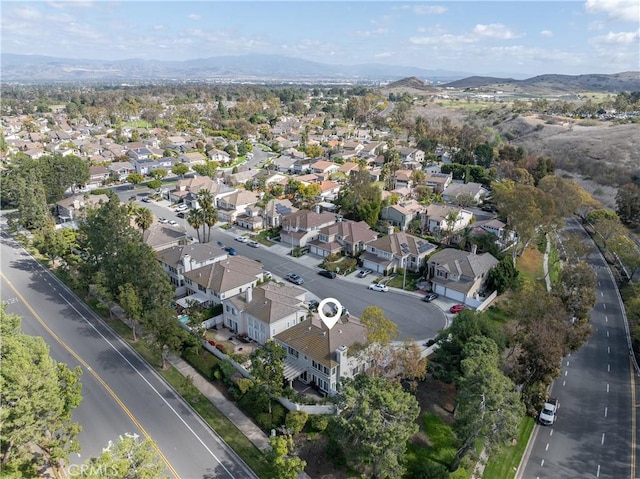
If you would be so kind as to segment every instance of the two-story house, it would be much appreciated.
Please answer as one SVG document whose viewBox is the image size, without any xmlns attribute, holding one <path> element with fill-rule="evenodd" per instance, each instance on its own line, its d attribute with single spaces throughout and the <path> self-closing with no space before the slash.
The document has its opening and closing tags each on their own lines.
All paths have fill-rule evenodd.
<svg viewBox="0 0 640 479">
<path fill-rule="evenodd" d="M 439 236 L 447 234 L 451 234 L 464 228 L 472 222 L 473 218 L 473 213 L 463 208 L 438 204 L 431 204 L 427 206 L 423 216 L 422 230 L 431 234 Z"/>
<path fill-rule="evenodd" d="M 319 230 L 318 238 L 309 242 L 309 253 L 317 255 L 322 257 L 326 257 L 332 254 L 342 253 L 350 256 L 354 256 L 365 250 L 365 245 L 377 239 L 378 235 L 365 221 L 356 222 L 348 220 L 344 220 L 324 227 Z"/>
<path fill-rule="evenodd" d="M 110 170 L 111 177 L 112 175 L 117 181 L 124 182 L 131 173 L 132 175 L 136 171 L 134 166 L 131 162 L 127 161 L 125 162 L 113 162 L 106 167 Z"/>
<path fill-rule="evenodd" d="M 249 287 L 255 287 L 263 278 L 263 270 L 260 262 L 241 256 L 228 256 L 226 259 L 205 265 L 201 267 L 183 273 L 186 292 L 189 295 L 200 292 L 207 296 L 207 304 L 220 304 L 225 300 L 244 292 Z"/>
<path fill-rule="evenodd" d="M 175 295 L 179 298 L 185 296 L 186 292 L 184 277 L 184 273 L 207 265 L 215 262 L 227 259 L 228 255 L 226 251 L 219 247 L 208 244 L 196 243 L 180 246 L 173 246 L 157 252 L 156 257 L 175 288 Z"/>
<path fill-rule="evenodd" d="M 381 211 L 381 219 L 387 221 L 392 225 L 397 227 L 402 231 L 406 230 L 412 220 L 419 218 L 421 214 L 425 209 L 425 206 L 414 200 L 406 200 L 394 205 L 384 207 Z"/>
<path fill-rule="evenodd" d="M 425 179 L 425 185 L 431 188 L 433 192 L 438 194 L 442 194 L 446 188 L 450 185 L 453 180 L 452 173 L 445 174 L 447 173 L 432 172 L 432 173 L 427 172 Z"/>
<path fill-rule="evenodd" d="M 287 199 L 280 199 L 274 198 L 267 203 L 264 208 L 262 214 L 264 221 L 264 228 L 270 229 L 271 228 L 276 228 L 280 226 L 283 217 L 298 211 L 298 209 Z"/>
<path fill-rule="evenodd" d="M 305 247 L 307 243 L 318 238 L 320 229 L 335 223 L 337 220 L 335 215 L 331 213 L 319 213 L 308 210 L 301 210 L 282 217 L 281 223 L 282 228 L 280 234 L 282 243 L 293 247 Z"/>
<path fill-rule="evenodd" d="M 311 173 L 321 176 L 321 180 L 325 180 L 329 178 L 330 174 L 339 170 L 340 165 L 336 163 L 323 160 L 318 160 L 313 163 L 309 166 Z"/>
<path fill-rule="evenodd" d="M 401 161 L 403 165 L 403 168 L 412 169 L 420 169 L 424 160 L 425 155 L 423 151 L 417 148 L 407 147 L 398 147 L 397 149 L 400 155 Z"/>
<path fill-rule="evenodd" d="M 308 312 L 304 305 L 305 291 L 298 287 L 270 282 L 256 287 L 246 288 L 243 294 L 239 294 L 223 301 L 223 319 L 224 325 L 237 334 L 244 335 L 262 345 L 269 339 L 304 320 Z"/>
<path fill-rule="evenodd" d="M 473 204 L 478 204 L 482 202 L 485 197 L 490 193 L 482 184 L 470 182 L 470 183 L 453 182 L 448 185 L 442 194 L 443 199 L 447 202 L 459 204 L 471 202 Z"/>
<path fill-rule="evenodd" d="M 236 222 L 237 216 L 245 212 L 247 208 L 258 202 L 260 198 L 257 194 L 247 190 L 237 190 L 229 194 L 220 197 L 217 201 L 218 215 L 220 221 L 232 223 Z"/>
<path fill-rule="evenodd" d="M 413 170 L 407 170 L 402 169 L 395 171 L 393 177 L 394 185 L 394 189 L 403 188 L 413 188 L 413 183 L 412 176 Z"/>
<path fill-rule="evenodd" d="M 404 269 L 415 272 L 419 271 L 427 256 L 435 251 L 436 246 L 427 241 L 404 232 L 390 234 L 371 242 L 366 245 L 366 250 L 360 257 L 364 268 L 370 269 L 375 272 L 383 274 L 396 271 L 399 269 Z"/>
<path fill-rule="evenodd" d="M 443 296 L 464 304 L 477 297 L 479 292 L 484 288 L 488 273 L 499 261 L 489 253 L 477 254 L 475 249 L 471 252 L 450 248 L 446 248 L 436 253 L 430 257 L 427 264 L 428 270 L 428 276 L 431 280 L 433 291 Z"/>
<path fill-rule="evenodd" d="M 335 394 L 341 378 L 351 378 L 364 371 L 368 368 L 369 360 L 366 354 L 366 328 L 358 321 L 353 318 L 342 317 L 333 328 L 329 329 L 315 316 L 303 321 L 275 335 L 275 341 L 283 347 L 287 353 L 284 363 L 284 371 L 285 379 L 292 383 L 296 379 L 306 384 L 310 384 L 326 394 L 331 395 Z"/>
<path fill-rule="evenodd" d="M 109 197 L 103 193 L 99 195 L 71 196 L 58 201 L 55 206 L 56 214 L 60 222 L 67 222 L 76 220 L 85 212 L 87 208 L 94 207 L 98 207 L 100 204 L 109 202 Z"/>
<path fill-rule="evenodd" d="M 143 232 L 143 241 L 157 252 L 173 246 L 186 245 L 188 242 L 186 231 L 184 227 L 180 225 L 163 224 L 155 221 L 150 227 Z"/>
<path fill-rule="evenodd" d="M 213 205 L 217 207 L 218 201 L 221 197 L 232 193 L 237 190 L 228 186 L 221 182 L 204 175 L 203 177 L 187 178 L 178 181 L 174 189 L 168 193 L 170 202 L 182 202 L 193 208 L 199 207 L 197 200 L 197 194 L 202 190 L 208 190 L 211 194 L 213 198 Z"/>
<path fill-rule="evenodd" d="M 190 167 L 197 165 L 206 164 L 207 158 L 203 154 L 197 151 L 192 152 L 188 152 L 178 156 L 178 160 L 186 165 Z"/>
</svg>

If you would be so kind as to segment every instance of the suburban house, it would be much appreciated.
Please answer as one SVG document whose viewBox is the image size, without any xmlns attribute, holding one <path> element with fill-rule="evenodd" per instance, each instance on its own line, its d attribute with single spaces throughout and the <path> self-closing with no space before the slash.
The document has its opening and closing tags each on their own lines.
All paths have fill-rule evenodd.
<svg viewBox="0 0 640 479">
<path fill-rule="evenodd" d="M 144 157 L 146 158 L 132 159 L 131 161 L 134 166 L 136 173 L 146 176 L 152 171 L 159 168 L 159 166 L 156 160 L 149 157 Z"/>
<path fill-rule="evenodd" d="M 378 273 L 384 274 L 402 269 L 418 272 L 424 263 L 426 257 L 435 251 L 436 246 L 420 238 L 403 232 L 389 234 L 371 242 L 366 245 L 366 250 L 360 257 L 363 267 Z"/>
<path fill-rule="evenodd" d="M 400 155 L 401 161 L 404 167 L 410 169 L 420 169 L 424 160 L 425 155 L 423 151 L 419 149 L 410 147 L 398 147 L 397 149 Z"/>
<path fill-rule="evenodd" d="M 282 228 L 280 234 L 282 243 L 286 245 L 291 245 L 291 247 L 305 247 L 307 243 L 318 238 L 319 234 L 319 230 L 336 222 L 336 216 L 332 213 L 318 213 L 308 210 L 301 210 L 282 217 L 281 223 Z"/>
<path fill-rule="evenodd" d="M 95 189 L 103 186 L 108 179 L 110 175 L 109 170 L 105 167 L 101 165 L 95 166 L 90 166 L 89 171 L 89 180 L 86 186 L 87 189 Z"/>
<path fill-rule="evenodd" d="M 184 245 L 188 243 L 186 231 L 182 226 L 175 226 L 154 222 L 148 229 L 143 232 L 143 239 L 145 243 L 156 251 L 160 251 L 173 246 Z"/>
<path fill-rule="evenodd" d="M 128 161 L 124 162 L 113 162 L 106 167 L 110 170 L 112 176 L 116 179 L 116 181 L 124 182 L 130 174 L 132 174 L 136 172 L 134 165 L 131 162 Z"/>
<path fill-rule="evenodd" d="M 247 208 L 257 203 L 260 198 L 257 194 L 247 190 L 236 190 L 229 194 L 219 197 L 217 201 L 218 215 L 220 221 L 234 223 L 239 215 L 245 212 Z"/>
<path fill-rule="evenodd" d="M 409 200 L 382 208 L 381 213 L 381 219 L 387 221 L 392 225 L 399 228 L 402 231 L 406 230 L 412 220 L 419 218 L 426 207 L 415 200 Z"/>
<path fill-rule="evenodd" d="M 169 247 L 156 253 L 156 257 L 175 288 L 175 293 L 177 297 L 183 297 L 186 293 L 184 278 L 184 273 L 218 261 L 225 260 L 228 256 L 226 251 L 219 247 L 208 244 L 195 243 L 186 245 Z"/>
<path fill-rule="evenodd" d="M 310 165 L 311 172 L 320 176 L 322 180 L 328 179 L 329 175 L 334 172 L 338 171 L 341 165 L 336 163 L 323 160 L 318 160 Z"/>
<path fill-rule="evenodd" d="M 276 335 L 298 324 L 304 320 L 308 312 L 304 305 L 306 291 L 297 287 L 270 282 L 257 287 L 253 286 L 246 288 L 243 293 L 222 301 L 223 307 L 223 319 L 224 325 L 237 334 L 247 337 L 261 344 L 272 338 Z"/>
<path fill-rule="evenodd" d="M 197 200 L 197 195 L 201 189 L 208 190 L 211 194 L 213 198 L 213 204 L 217 207 L 217 201 L 225 195 L 230 194 L 236 190 L 222 183 L 207 176 L 198 177 L 179 180 L 174 189 L 168 193 L 170 202 L 183 202 L 193 208 L 199 207 Z"/>
<path fill-rule="evenodd" d="M 286 199 L 277 199 L 277 198 L 269 201 L 263 210 L 262 215 L 264 222 L 264 228 L 276 228 L 280 226 L 283 217 L 299 210 L 295 207 L 294 207 L 290 200 Z"/>
<path fill-rule="evenodd" d="M 82 213 L 85 209 L 92 207 L 97 207 L 102 203 L 106 203 L 109 201 L 109 197 L 103 193 L 99 195 L 71 196 L 58 201 L 55 206 L 56 215 L 61 223 L 76 220 Z"/>
<path fill-rule="evenodd" d="M 461 230 L 470 224 L 473 219 L 473 214 L 471 211 L 458 207 L 436 204 L 429 204 L 423 215 L 422 231 L 430 233 L 434 235 L 442 235 Z"/>
<path fill-rule="evenodd" d="M 309 253 L 324 257 L 334 254 L 342 253 L 351 256 L 355 256 L 362 251 L 364 251 L 367 244 L 377 239 L 378 235 L 365 221 L 356 222 L 348 220 L 343 220 L 322 228 L 319 232 L 318 238 L 309 242 L 308 241 Z"/>
<path fill-rule="evenodd" d="M 436 253 L 430 257 L 427 264 L 428 274 L 432 284 L 432 290 L 440 295 L 465 304 L 480 298 L 480 292 L 484 289 L 488 272 L 500 262 L 489 253 L 476 254 L 475 249 L 471 252 L 450 248 L 446 248 Z"/>
<path fill-rule="evenodd" d="M 413 187 L 413 183 L 412 176 L 413 170 L 396 170 L 393 176 L 394 182 L 394 189 L 402 188 L 406 187 L 411 189 Z"/>
<path fill-rule="evenodd" d="M 342 186 L 341 184 L 329 180 L 325 180 L 320 183 L 321 192 L 320 195 L 320 199 L 324 200 L 333 199 L 337 196 Z"/>
<path fill-rule="evenodd" d="M 452 174 L 448 174 L 442 173 L 435 172 L 431 173 L 427 173 L 425 179 L 425 185 L 431 188 L 433 192 L 438 194 L 442 194 L 446 188 L 450 185 L 453 180 Z"/>
<path fill-rule="evenodd" d="M 213 149 L 208 151 L 208 155 L 210 160 L 213 161 L 223 164 L 230 162 L 231 158 L 229 154 L 225 151 L 217 149 Z"/>
<path fill-rule="evenodd" d="M 207 158 L 201 153 L 197 151 L 193 152 L 189 152 L 183 154 L 178 157 L 178 161 L 181 162 L 190 167 L 192 167 L 195 165 L 206 164 Z"/>
<path fill-rule="evenodd" d="M 443 198 L 446 202 L 460 204 L 468 200 L 473 204 L 478 204 L 482 202 L 485 197 L 490 193 L 482 184 L 476 183 L 465 183 L 453 182 L 448 185 L 442 194 Z"/>
<path fill-rule="evenodd" d="M 496 238 L 496 244 L 503 248 L 514 242 L 516 239 L 516 235 L 514 231 L 506 229 L 506 224 L 496 218 L 488 220 L 474 222 L 473 226 L 472 235 L 478 237 L 488 233 L 493 234 Z"/>
<path fill-rule="evenodd" d="M 335 394 L 341 378 L 351 378 L 366 370 L 369 362 L 367 356 L 361 353 L 367 344 L 366 335 L 366 328 L 357 320 L 343 316 L 332 329 L 328 329 L 315 314 L 313 318 L 308 318 L 276 335 L 274 340 L 288 352 L 284 362 L 284 376 L 290 383 L 297 379 L 306 384 L 310 384 L 327 395 Z"/>
<path fill-rule="evenodd" d="M 240 256 L 228 256 L 226 259 L 205 265 L 199 268 L 183 272 L 187 296 L 200 292 L 206 297 L 204 304 L 208 305 L 221 303 L 225 300 L 244 292 L 247 288 L 256 286 L 258 282 L 263 280 L 263 272 L 261 264 L 254 260 Z"/>
</svg>

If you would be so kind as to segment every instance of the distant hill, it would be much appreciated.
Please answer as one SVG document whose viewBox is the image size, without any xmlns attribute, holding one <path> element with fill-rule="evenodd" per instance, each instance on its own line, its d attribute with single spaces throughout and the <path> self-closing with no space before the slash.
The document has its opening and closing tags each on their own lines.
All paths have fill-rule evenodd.
<svg viewBox="0 0 640 479">
<path fill-rule="evenodd" d="M 388 84 L 384 86 L 384 90 L 415 90 L 427 92 L 433 92 L 438 90 L 435 87 L 418 78 L 414 77 L 409 77 Z"/>
<path fill-rule="evenodd" d="M 409 77 L 423 78 L 435 82 L 449 81 L 470 75 L 466 72 L 431 70 L 408 66 L 394 66 L 379 64 L 364 64 L 340 65 L 319 63 L 286 56 L 253 54 L 236 56 L 221 56 L 183 61 L 166 61 L 135 59 L 115 61 L 61 58 L 36 55 L 22 55 L 2 53 L 0 59 L 3 82 L 84 81 L 142 81 L 165 80 L 188 81 L 219 81 L 237 80 L 282 82 L 291 81 L 315 82 L 325 80 L 340 82 L 387 82 Z"/>
<path fill-rule="evenodd" d="M 475 76 L 450 82 L 441 86 L 461 89 L 472 88 L 487 90 L 493 90 L 531 92 L 575 92 L 584 91 L 605 92 L 636 91 L 640 90 L 640 72 L 624 72 L 613 74 L 596 74 L 574 75 L 545 74 L 522 80 L 518 80 L 510 78 L 502 78 Z"/>
</svg>

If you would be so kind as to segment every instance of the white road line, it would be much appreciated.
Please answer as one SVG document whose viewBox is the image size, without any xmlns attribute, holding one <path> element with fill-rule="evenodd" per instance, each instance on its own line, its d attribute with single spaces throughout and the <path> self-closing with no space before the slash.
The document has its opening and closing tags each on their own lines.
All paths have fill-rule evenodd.
<svg viewBox="0 0 640 479">
<path fill-rule="evenodd" d="M 606 332 L 607 337 L 609 337 L 609 331 Z"/>
<path fill-rule="evenodd" d="M 609 384 L 607 384 L 607 388 L 605 389 L 607 389 L 607 393 L 609 393 Z"/>
<path fill-rule="evenodd" d="M 605 433 L 602 433 L 601 445 L 603 445 L 605 440 Z"/>
<path fill-rule="evenodd" d="M 605 407 L 604 410 L 604 417 L 606 418 L 608 414 L 608 407 Z"/>
<path fill-rule="evenodd" d="M 567 361 L 566 365 L 568 368 L 569 364 L 569 361 Z"/>
<path fill-rule="evenodd" d="M 544 459 L 542 459 L 541 462 L 541 467 L 545 466 L 544 465 Z"/>
<path fill-rule="evenodd" d="M 600 286 L 600 281 L 597 282 L 598 286 Z"/>
<path fill-rule="evenodd" d="M 548 451 L 549 445 L 549 443 L 547 443 L 545 449 L 545 451 Z"/>
<path fill-rule="evenodd" d="M 553 429 L 551 429 L 550 432 L 550 436 L 554 435 L 553 434 Z"/>
<path fill-rule="evenodd" d="M 603 309 L 607 310 L 606 309 L 606 305 L 607 304 L 603 303 Z"/>
<path fill-rule="evenodd" d="M 608 364 L 608 372 L 610 372 L 610 364 Z"/>
<path fill-rule="evenodd" d="M 596 477 L 599 477 L 600 471 L 600 465 L 598 465 L 597 470 Z"/>
<path fill-rule="evenodd" d="M 565 386 L 566 385 L 566 381 L 563 381 L 563 384 L 561 385 Z"/>
<path fill-rule="evenodd" d="M 605 322 L 608 322 L 608 316 L 605 316 Z"/>
<path fill-rule="evenodd" d="M 568 372 L 569 371 L 565 371 L 565 378 L 567 376 Z"/>
<path fill-rule="evenodd" d="M 601 290 L 601 297 L 603 297 L 603 292 Z"/>
<path fill-rule="evenodd" d="M 610 346 L 607 347 L 608 353 L 609 355 L 610 353 Z"/>
</svg>

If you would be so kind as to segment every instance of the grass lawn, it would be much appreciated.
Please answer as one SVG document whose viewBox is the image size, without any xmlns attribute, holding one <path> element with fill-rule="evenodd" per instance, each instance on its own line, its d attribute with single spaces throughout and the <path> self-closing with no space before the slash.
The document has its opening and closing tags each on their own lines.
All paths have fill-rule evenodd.
<svg viewBox="0 0 640 479">
<path fill-rule="evenodd" d="M 516 446 L 505 446 L 496 454 L 489 459 L 484 471 L 483 477 L 490 479 L 509 479 L 513 478 L 520 462 L 535 424 L 535 420 L 527 416 L 520 425 Z"/>
<path fill-rule="evenodd" d="M 147 121 L 143 120 L 136 120 L 138 121 L 134 121 L 124 122 L 123 121 L 122 126 L 125 126 L 137 128 L 152 128 L 153 124 Z"/>
<path fill-rule="evenodd" d="M 548 262 L 550 280 L 552 284 L 555 284 L 558 280 L 559 275 L 561 267 L 556 247 L 552 244 L 549 255 Z"/>
<path fill-rule="evenodd" d="M 527 248 L 521 256 L 517 260 L 517 269 L 519 270 L 521 278 L 534 282 L 542 282 L 544 285 L 543 257 L 543 253 L 540 252 L 535 245 L 532 247 Z"/>
<path fill-rule="evenodd" d="M 407 272 L 406 275 L 406 281 L 404 281 L 405 285 L 405 290 L 409 291 L 413 291 L 417 290 L 417 281 L 422 277 L 419 273 Z M 401 288 L 403 287 L 404 274 L 398 274 L 391 279 L 386 285 L 390 287 Z"/>
</svg>

